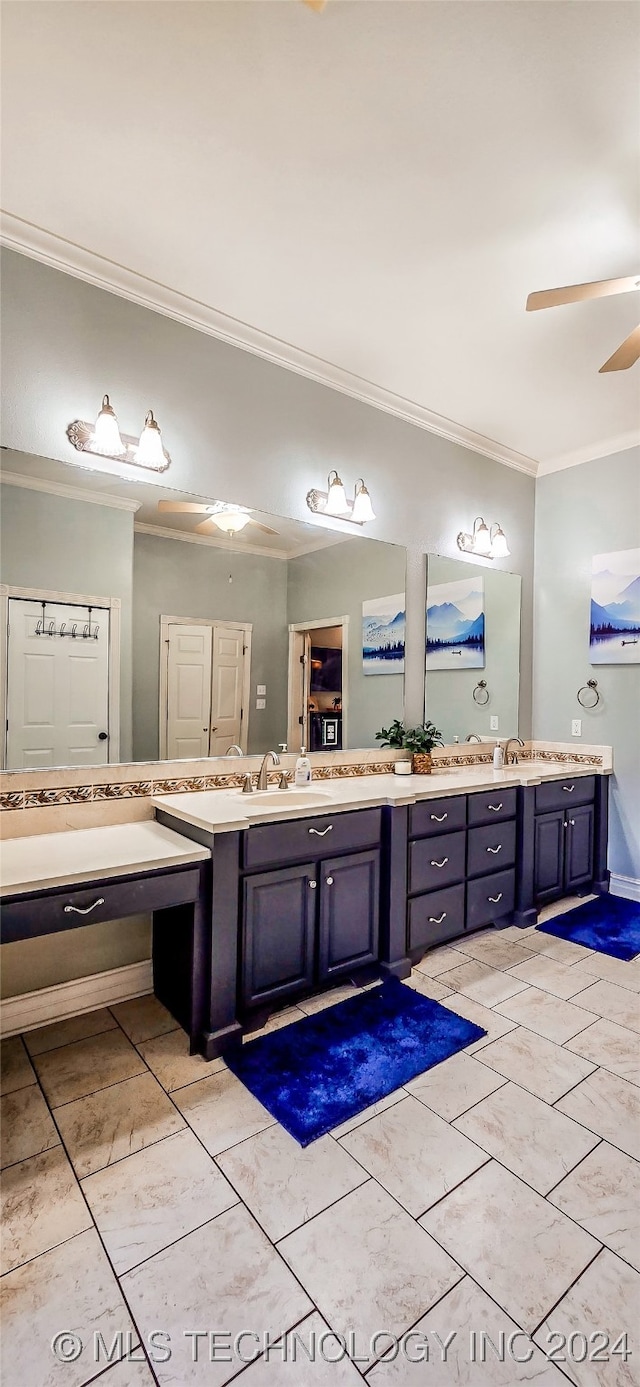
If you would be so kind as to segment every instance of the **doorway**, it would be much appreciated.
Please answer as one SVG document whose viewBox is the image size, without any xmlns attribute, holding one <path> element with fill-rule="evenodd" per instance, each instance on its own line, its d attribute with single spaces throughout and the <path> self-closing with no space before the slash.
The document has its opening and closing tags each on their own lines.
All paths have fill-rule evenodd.
<svg viewBox="0 0 640 1387">
<path fill-rule="evenodd" d="M 161 621 L 160 717 L 160 759 L 179 760 L 223 755 L 234 743 L 246 754 L 248 741 L 249 686 L 252 624 L 219 622 L 206 620 L 162 616 Z"/>
<path fill-rule="evenodd" d="M 288 730 L 288 747 L 290 751 L 299 751 L 303 745 L 308 751 L 339 750 L 346 746 L 348 629 L 348 616 L 297 623 L 289 627 Z"/>
</svg>

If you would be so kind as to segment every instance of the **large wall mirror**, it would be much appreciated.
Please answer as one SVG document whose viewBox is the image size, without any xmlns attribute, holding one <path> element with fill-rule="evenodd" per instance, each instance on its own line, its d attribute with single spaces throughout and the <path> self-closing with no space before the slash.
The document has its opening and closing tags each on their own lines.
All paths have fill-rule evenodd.
<svg viewBox="0 0 640 1387">
<path fill-rule="evenodd" d="M 520 656 L 521 579 L 518 575 L 492 569 L 487 563 L 479 564 L 438 555 L 428 555 L 427 565 L 425 714 L 441 732 L 445 744 L 475 736 L 482 738 L 506 738 L 518 735 Z"/>
<path fill-rule="evenodd" d="M 2 450 L 2 691 L 6 699 L 3 767 L 11 769 L 224 756 L 233 746 L 250 755 L 285 745 L 292 751 L 374 747 L 376 731 L 394 717 L 402 718 L 404 706 L 405 549 L 317 525 L 240 509 L 215 499 L 185 495 L 142 479 L 133 481 L 39 457 Z"/>
</svg>

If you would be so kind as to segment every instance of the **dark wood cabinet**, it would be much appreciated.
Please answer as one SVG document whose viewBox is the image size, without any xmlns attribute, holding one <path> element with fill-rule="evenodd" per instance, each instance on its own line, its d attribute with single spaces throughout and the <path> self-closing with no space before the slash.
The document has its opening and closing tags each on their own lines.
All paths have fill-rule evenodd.
<svg viewBox="0 0 640 1387">
<path fill-rule="evenodd" d="M 321 862 L 320 866 L 318 979 L 323 982 L 352 968 L 375 962 L 378 956 L 379 914 L 379 852 L 373 850 Z"/>
<path fill-rule="evenodd" d="M 592 881 L 594 874 L 594 804 L 572 806 L 570 811 L 556 810 L 535 815 L 534 874 L 535 903 L 543 904 L 585 886 Z"/>
<path fill-rule="evenodd" d="M 316 863 L 297 866 L 246 877 L 244 883 L 242 946 L 242 999 L 246 1006 L 269 1002 L 291 993 L 310 988 L 314 982 L 317 879 Z"/>
<path fill-rule="evenodd" d="M 581 888 L 593 879 L 594 809 L 592 804 L 574 807 L 567 817 L 565 845 L 564 887 L 567 892 Z"/>
</svg>

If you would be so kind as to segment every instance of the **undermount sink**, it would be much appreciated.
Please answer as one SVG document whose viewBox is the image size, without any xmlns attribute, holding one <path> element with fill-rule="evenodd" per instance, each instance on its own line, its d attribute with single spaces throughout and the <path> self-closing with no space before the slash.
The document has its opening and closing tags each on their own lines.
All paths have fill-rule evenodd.
<svg viewBox="0 0 640 1387">
<path fill-rule="evenodd" d="M 255 792 L 250 795 L 241 793 L 235 797 L 242 805 L 243 811 L 247 813 L 265 813 L 275 809 L 289 809 L 321 806 L 330 796 L 328 792 L 308 791 L 275 791 Z"/>
</svg>

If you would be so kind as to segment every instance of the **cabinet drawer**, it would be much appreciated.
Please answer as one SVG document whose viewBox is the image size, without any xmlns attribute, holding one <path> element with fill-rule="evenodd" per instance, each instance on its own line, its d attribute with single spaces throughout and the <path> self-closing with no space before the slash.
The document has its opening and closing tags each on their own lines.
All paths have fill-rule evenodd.
<svg viewBox="0 0 640 1387">
<path fill-rule="evenodd" d="M 414 898 L 409 902 L 408 917 L 409 949 L 413 950 L 421 948 L 426 949 L 443 940 L 463 934 L 465 921 L 465 888 L 463 883 L 441 891 L 433 892 Z"/>
<path fill-rule="evenodd" d="M 515 860 L 516 838 L 516 828 L 515 819 L 469 830 L 468 841 L 467 873 L 469 877 L 491 872 L 514 865 Z"/>
<path fill-rule="evenodd" d="M 440 798 L 426 801 L 411 806 L 409 832 L 411 837 L 434 835 L 460 829 L 466 827 L 466 796 L 462 795 L 449 798 Z"/>
<path fill-rule="evenodd" d="M 452 834 L 441 834 L 432 839 L 426 838 L 411 842 L 409 849 L 409 891 L 413 893 L 434 890 L 462 881 L 465 875 L 465 857 L 466 835 L 463 830 Z"/>
<path fill-rule="evenodd" d="M 515 891 L 515 871 L 509 870 L 468 882 L 467 890 L 467 913 L 466 920 L 467 928 L 471 929 L 489 924 L 509 914 L 514 909 Z"/>
<path fill-rule="evenodd" d="M 249 870 L 317 857 L 332 856 L 339 852 L 379 846 L 381 830 L 381 808 L 311 817 L 281 823 L 254 826 L 245 831 L 243 853 L 244 868 Z"/>
<path fill-rule="evenodd" d="M 121 918 L 134 914 L 157 910 L 197 900 L 201 875 L 198 868 L 183 871 L 154 873 L 149 876 L 111 882 L 76 886 L 29 898 L 2 901 L 2 942 L 6 943 L 46 934 Z"/>
<path fill-rule="evenodd" d="M 542 812 L 554 810 L 570 810 L 574 805 L 590 803 L 594 799 L 595 787 L 595 776 L 584 776 L 575 778 L 569 777 L 560 779 L 537 786 L 535 792 L 535 812 Z"/>
<path fill-rule="evenodd" d="M 470 826 L 492 823 L 514 817 L 516 812 L 516 787 L 505 788 L 498 787 L 493 790 L 469 795 L 468 802 L 468 822 Z"/>
</svg>

